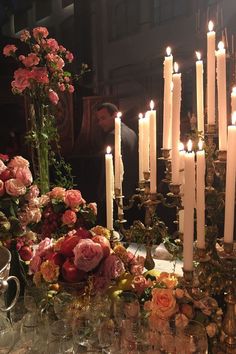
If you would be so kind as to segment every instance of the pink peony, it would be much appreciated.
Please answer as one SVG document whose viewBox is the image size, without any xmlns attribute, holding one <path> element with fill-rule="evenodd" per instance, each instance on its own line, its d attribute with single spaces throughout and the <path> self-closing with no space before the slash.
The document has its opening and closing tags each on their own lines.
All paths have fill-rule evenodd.
<svg viewBox="0 0 236 354">
<path fill-rule="evenodd" d="M 67 190 L 65 193 L 65 204 L 72 209 L 77 209 L 84 201 L 82 197 L 81 192 L 79 190 L 75 190 L 71 189 L 72 190 Z"/>
<path fill-rule="evenodd" d="M 22 63 L 28 68 L 33 66 L 38 65 L 39 61 L 40 63 L 40 58 L 34 53 L 30 53 L 29 55 L 22 60 Z"/>
<path fill-rule="evenodd" d="M 10 56 L 15 53 L 15 52 L 17 49 L 18 48 L 14 45 L 11 45 L 9 44 L 5 46 L 3 50 L 3 54 L 6 56 Z"/>
<path fill-rule="evenodd" d="M 34 37 L 36 41 L 40 41 L 42 38 L 46 38 L 47 37 L 49 33 L 46 27 L 36 27 L 38 28 L 34 28 L 33 31 L 33 37 Z"/>
<path fill-rule="evenodd" d="M 33 181 L 33 178 L 30 169 L 27 167 L 22 167 L 24 168 L 19 167 L 13 168 L 12 174 L 13 172 L 13 177 L 20 181 L 27 187 L 31 185 Z"/>
<path fill-rule="evenodd" d="M 1 179 L 0 182 L 0 196 L 3 196 L 5 192 L 5 188 L 4 183 Z"/>
<path fill-rule="evenodd" d="M 90 239 L 81 239 L 77 245 L 75 247 L 73 251 L 75 256 L 74 261 L 74 263 L 78 269 L 82 270 L 86 272 L 90 271 L 97 267 L 101 260 L 103 256 L 103 253 L 101 245 L 97 243 L 95 243 Z"/>
<path fill-rule="evenodd" d="M 66 190 L 64 188 L 60 187 L 54 187 L 49 193 L 49 195 L 51 199 L 55 199 L 64 201 L 65 197 Z"/>
<path fill-rule="evenodd" d="M 26 192 L 26 188 L 24 184 L 19 180 L 15 179 L 10 179 L 5 182 L 5 187 L 7 194 L 12 195 L 10 196 L 18 197 L 25 194 Z"/>
<path fill-rule="evenodd" d="M 102 273 L 108 280 L 116 279 L 122 275 L 125 271 L 124 263 L 121 260 L 116 254 L 110 254 L 109 256 L 105 258 L 103 263 L 102 266 Z"/>
<path fill-rule="evenodd" d="M 14 156 L 16 157 L 12 158 L 8 165 L 8 167 L 15 168 L 15 167 L 20 168 L 29 167 L 30 165 L 28 161 L 21 156 Z"/>
<path fill-rule="evenodd" d="M 12 89 L 20 93 L 24 91 L 25 89 L 30 87 L 30 84 L 31 74 L 29 70 L 22 68 L 18 68 L 20 69 L 15 70 L 14 75 L 14 81 L 12 81 L 11 86 L 12 84 Z"/>
<path fill-rule="evenodd" d="M 22 42 L 26 42 L 27 40 L 31 38 L 30 32 L 27 30 L 23 30 L 20 35 L 20 39 Z"/>
<path fill-rule="evenodd" d="M 46 238 L 40 242 L 36 250 L 35 256 L 36 255 L 42 257 L 43 257 L 51 251 L 52 251 L 53 247 L 53 243 L 51 239 L 50 238 Z"/>
<path fill-rule="evenodd" d="M 31 77 L 37 82 L 41 84 L 48 84 L 49 82 L 48 73 L 47 68 L 42 67 L 34 67 L 31 72 Z"/>
<path fill-rule="evenodd" d="M 0 174 L 6 170 L 7 168 L 3 161 L 1 159 L 0 161 Z"/>
<path fill-rule="evenodd" d="M 50 89 L 48 94 L 49 100 L 50 100 L 52 104 L 57 105 L 57 104 L 59 100 L 58 94 L 54 91 L 51 89 Z"/>
<path fill-rule="evenodd" d="M 76 213 L 74 211 L 70 210 L 66 210 L 62 216 L 62 220 L 63 224 L 68 225 L 72 225 L 76 223 L 77 219 Z"/>
<path fill-rule="evenodd" d="M 42 263 L 42 260 L 40 256 L 39 255 L 35 255 L 31 260 L 29 266 L 30 271 L 33 273 L 35 273 L 39 271 L 41 263 Z"/>
</svg>

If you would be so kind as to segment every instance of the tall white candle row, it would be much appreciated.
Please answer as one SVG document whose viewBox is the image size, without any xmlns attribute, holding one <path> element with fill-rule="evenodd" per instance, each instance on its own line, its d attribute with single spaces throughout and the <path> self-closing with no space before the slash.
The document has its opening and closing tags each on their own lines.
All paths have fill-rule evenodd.
<svg viewBox="0 0 236 354">
<path fill-rule="evenodd" d="M 164 63 L 163 78 L 164 76 L 164 90 L 163 111 L 163 149 L 171 149 L 172 129 L 172 91 L 171 87 L 172 83 L 173 63 L 173 57 L 171 53 L 171 48 L 167 46 L 166 53 L 167 55 L 165 56 Z"/>
</svg>

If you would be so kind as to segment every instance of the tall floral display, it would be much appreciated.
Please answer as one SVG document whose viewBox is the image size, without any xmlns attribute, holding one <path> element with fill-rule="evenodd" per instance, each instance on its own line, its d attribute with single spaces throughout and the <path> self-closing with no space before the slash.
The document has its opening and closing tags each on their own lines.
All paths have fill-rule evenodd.
<svg viewBox="0 0 236 354">
<path fill-rule="evenodd" d="M 14 45 L 9 44 L 4 47 L 3 52 L 5 56 L 15 58 L 20 67 L 14 73 L 14 79 L 11 84 L 13 93 L 16 94 L 24 95 L 28 104 L 28 118 L 30 125 L 30 129 L 27 135 L 32 147 L 36 153 L 35 166 L 36 164 L 35 172 L 39 180 L 40 191 L 43 194 L 49 191 L 49 152 L 50 142 L 57 138 L 57 132 L 54 124 L 53 107 L 59 102 L 59 92 L 66 92 L 73 93 L 74 88 L 71 82 L 71 73 L 64 70 L 65 64 L 73 62 L 73 54 L 61 45 L 53 38 L 48 38 L 49 33 L 46 27 L 37 27 L 32 30 L 32 33 L 26 30 L 21 33 L 20 39 L 25 45 L 24 55 L 19 53 L 18 48 Z"/>
</svg>

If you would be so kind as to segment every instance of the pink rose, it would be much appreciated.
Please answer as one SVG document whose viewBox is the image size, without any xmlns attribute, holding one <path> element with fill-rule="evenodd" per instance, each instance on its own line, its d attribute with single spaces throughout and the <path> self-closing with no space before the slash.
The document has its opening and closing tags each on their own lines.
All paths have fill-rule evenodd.
<svg viewBox="0 0 236 354">
<path fill-rule="evenodd" d="M 68 225 L 72 225 L 76 223 L 77 219 L 76 213 L 74 211 L 70 210 L 66 210 L 62 216 L 62 220 L 63 224 Z"/>
<path fill-rule="evenodd" d="M 49 195 L 51 199 L 55 199 L 64 201 L 65 197 L 66 190 L 64 188 L 60 187 L 54 187 L 50 193 L 49 191 Z"/>
<path fill-rule="evenodd" d="M 30 53 L 29 55 L 22 60 L 22 63 L 28 68 L 33 66 L 38 65 L 39 61 L 40 63 L 40 58 L 34 53 Z"/>
<path fill-rule="evenodd" d="M 31 72 L 31 77 L 37 82 L 41 84 L 48 84 L 49 82 L 48 73 L 47 68 L 41 67 L 34 67 Z"/>
<path fill-rule="evenodd" d="M 42 214 L 41 213 L 40 209 L 36 207 L 27 207 L 24 212 L 23 212 L 19 215 L 22 225 L 26 226 L 27 225 L 31 223 L 38 223 L 41 219 Z"/>
<path fill-rule="evenodd" d="M 59 98 L 56 92 L 51 89 L 50 89 L 48 94 L 49 100 L 50 100 L 52 104 L 57 105 L 57 104 L 59 100 Z"/>
<path fill-rule="evenodd" d="M 20 181 L 27 187 L 31 185 L 33 181 L 33 178 L 30 169 L 27 167 L 22 167 L 24 168 L 18 167 L 14 168 L 13 169 L 13 177 Z"/>
<path fill-rule="evenodd" d="M 6 170 L 7 168 L 3 161 L 1 159 L 0 161 L 0 174 Z"/>
<path fill-rule="evenodd" d="M 102 266 L 102 275 L 109 279 L 109 280 L 116 279 L 122 275 L 125 271 L 124 263 L 121 260 L 116 254 L 110 254 L 109 256 L 105 258 L 103 263 Z"/>
<path fill-rule="evenodd" d="M 10 55 L 14 54 L 17 49 L 18 48 L 14 45 L 9 44 L 5 46 L 3 50 L 3 54 L 6 56 L 12 56 Z"/>
<path fill-rule="evenodd" d="M 71 63 L 73 61 L 74 57 L 72 53 L 68 51 L 66 52 L 66 56 L 65 56 L 67 60 Z"/>
<path fill-rule="evenodd" d="M 169 289 L 158 288 L 154 288 L 152 291 L 152 300 L 149 302 L 145 303 L 146 306 L 149 306 L 149 309 L 154 313 L 161 318 L 168 318 L 172 316 L 177 310 L 177 306 L 175 297 L 173 295 L 173 290 Z"/>
<path fill-rule="evenodd" d="M 74 256 L 75 254 L 74 263 L 77 268 L 86 272 L 90 271 L 97 267 L 103 257 L 103 251 L 101 245 L 92 241 L 91 239 L 81 239 L 78 244 L 77 244 L 73 250 Z"/>
<path fill-rule="evenodd" d="M 60 45 L 59 46 L 59 51 L 62 53 L 66 52 L 66 48 L 64 46 Z"/>
<path fill-rule="evenodd" d="M 132 284 L 134 288 L 134 289 L 138 294 L 142 294 L 146 288 L 147 288 L 151 285 L 149 281 L 142 275 L 137 275 L 139 276 L 135 276 L 132 282 Z"/>
<path fill-rule="evenodd" d="M 73 85 L 69 85 L 68 88 L 69 93 L 73 93 L 74 91 L 74 86 Z"/>
<path fill-rule="evenodd" d="M 33 37 L 34 37 L 36 41 L 40 41 L 42 38 L 46 38 L 47 37 L 49 33 L 46 27 L 36 27 L 38 28 L 34 28 L 33 31 Z"/>
<path fill-rule="evenodd" d="M 71 189 L 72 190 L 67 190 L 65 193 L 65 204 L 72 209 L 77 209 L 84 201 L 82 197 L 81 192 L 79 190 L 75 190 Z"/>
<path fill-rule="evenodd" d="M 40 242 L 36 250 L 35 256 L 36 255 L 42 257 L 43 257 L 51 251 L 53 250 L 53 243 L 51 239 L 50 238 L 46 238 Z"/>
<path fill-rule="evenodd" d="M 20 168 L 29 167 L 30 165 L 28 161 L 21 156 L 16 156 L 9 162 L 8 167 L 15 168 L 15 167 Z"/>
<path fill-rule="evenodd" d="M 18 68 L 20 69 L 15 70 L 14 75 L 14 81 L 12 81 L 11 86 L 12 84 L 12 89 L 18 92 L 23 92 L 25 89 L 30 87 L 30 82 L 31 74 L 29 70 L 22 68 Z"/>
<path fill-rule="evenodd" d="M 0 196 L 4 195 L 5 192 L 5 188 L 4 183 L 1 179 L 0 182 Z"/>
<path fill-rule="evenodd" d="M 19 180 L 15 179 L 10 179 L 5 182 L 5 187 L 7 194 L 12 195 L 10 196 L 18 197 L 25 194 L 26 192 L 26 188 L 24 184 Z"/>
<path fill-rule="evenodd" d="M 31 260 L 29 266 L 30 271 L 33 273 L 35 273 L 39 271 L 41 263 L 42 263 L 42 260 L 40 256 L 39 255 L 35 255 Z"/>
<path fill-rule="evenodd" d="M 94 215 L 97 215 L 97 205 L 94 201 L 93 203 L 90 203 L 86 206 L 93 211 Z"/>
<path fill-rule="evenodd" d="M 66 91 L 64 90 L 66 89 L 64 84 L 63 83 L 59 83 L 58 86 L 59 86 L 59 90 L 62 92 Z"/>
<path fill-rule="evenodd" d="M 27 30 L 23 30 L 20 35 L 20 39 L 22 42 L 26 42 L 27 40 L 31 38 L 30 32 Z"/>
<path fill-rule="evenodd" d="M 30 186 L 30 187 L 26 197 L 27 200 L 33 199 L 38 197 L 40 192 L 37 185 L 34 185 Z"/>
<path fill-rule="evenodd" d="M 39 203 L 41 207 L 45 206 L 46 205 L 50 202 L 50 198 L 46 195 L 42 195 L 39 199 Z"/>
</svg>

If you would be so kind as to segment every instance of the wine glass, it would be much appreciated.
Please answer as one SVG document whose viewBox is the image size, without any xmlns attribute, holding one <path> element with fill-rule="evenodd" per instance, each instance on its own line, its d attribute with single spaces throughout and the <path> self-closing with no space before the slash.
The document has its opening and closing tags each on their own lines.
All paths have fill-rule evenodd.
<svg viewBox="0 0 236 354">
<path fill-rule="evenodd" d="M 71 326 L 67 320 L 60 319 L 55 321 L 51 324 L 51 329 L 48 341 L 47 352 L 50 353 L 64 354 L 66 353 L 70 354 L 74 353 L 73 344 L 72 328 Z"/>
<path fill-rule="evenodd" d="M 175 345 L 176 351 L 180 354 L 207 354 L 208 352 L 208 346 L 207 335 L 205 327 L 199 322 L 192 320 L 190 321 L 189 321 L 188 325 L 181 330 L 178 331 L 175 338 Z"/>
</svg>

